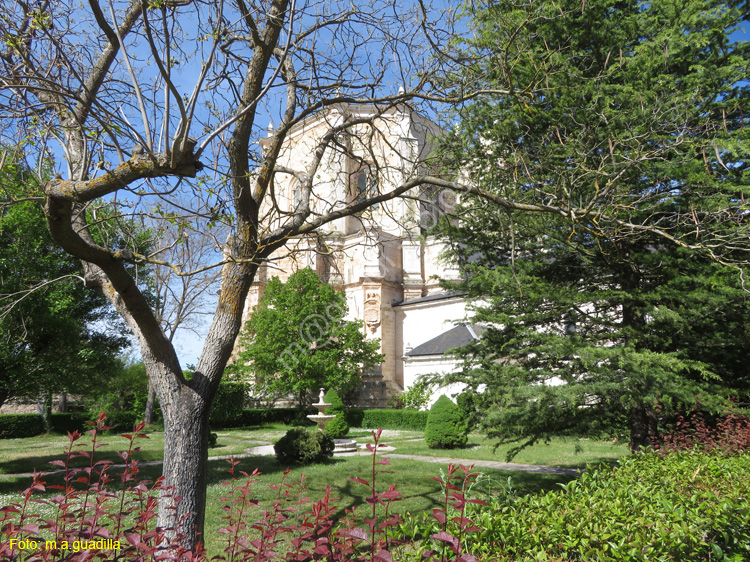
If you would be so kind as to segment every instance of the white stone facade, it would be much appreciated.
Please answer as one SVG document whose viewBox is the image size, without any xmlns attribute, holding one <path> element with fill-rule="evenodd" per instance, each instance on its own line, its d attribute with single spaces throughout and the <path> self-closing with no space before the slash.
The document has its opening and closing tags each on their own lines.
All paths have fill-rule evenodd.
<svg viewBox="0 0 750 562">
<path fill-rule="evenodd" d="M 402 392 L 413 380 L 414 367 L 405 368 L 404 354 L 407 350 L 431 339 L 463 318 L 465 310 L 462 298 L 438 299 L 421 305 L 405 306 L 408 301 L 442 293 L 438 279 L 456 279 L 457 270 L 440 262 L 441 244 L 422 236 L 425 221 L 431 219 L 450 203 L 450 195 L 424 192 L 411 194 L 413 198 L 388 200 L 356 216 L 342 217 L 327 225 L 314 236 L 291 240 L 260 268 L 247 302 L 246 318 L 256 305 L 270 276 L 278 276 L 282 281 L 299 268 L 310 267 L 325 281 L 346 292 L 350 320 L 361 320 L 368 338 L 379 338 L 385 359 L 379 370 L 366 376 L 357 401 L 360 405 L 383 406 L 389 396 Z M 360 197 L 384 193 L 406 182 L 412 176 L 423 171 L 433 137 L 441 132 L 437 127 L 404 104 L 384 111 L 369 125 L 343 136 L 325 150 L 315 177 L 310 206 L 314 213 L 328 212 Z M 289 171 L 275 175 L 274 186 L 277 207 L 265 210 L 278 224 L 291 214 L 300 201 L 299 179 L 313 158 L 321 136 L 345 118 L 373 115 L 377 108 L 336 106 L 322 115 L 317 115 L 293 129 L 285 142 L 278 160 L 279 169 Z"/>
</svg>

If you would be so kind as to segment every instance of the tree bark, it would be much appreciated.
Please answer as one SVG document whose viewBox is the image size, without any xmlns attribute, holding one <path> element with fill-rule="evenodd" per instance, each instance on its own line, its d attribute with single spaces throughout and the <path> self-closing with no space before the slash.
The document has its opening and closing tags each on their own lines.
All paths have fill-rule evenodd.
<svg viewBox="0 0 750 562">
<path fill-rule="evenodd" d="M 149 379 L 148 386 L 148 393 L 147 400 L 145 408 L 144 416 L 144 420 L 146 424 L 152 424 L 155 405 L 155 399 L 156 395 L 154 387 L 151 381 Z"/>
<path fill-rule="evenodd" d="M 199 541 L 203 541 L 207 477 L 208 429 L 208 416 L 210 401 L 205 396 L 185 386 L 171 405 L 163 410 L 164 416 L 165 451 L 163 469 L 163 474 L 167 488 L 162 491 L 158 514 L 158 526 L 171 530 L 184 546 L 191 548 Z"/>
<path fill-rule="evenodd" d="M 631 407 L 630 416 L 630 449 L 635 452 L 654 444 L 653 441 L 656 437 L 658 432 L 657 424 L 658 420 L 656 411 L 649 406 L 641 404 L 635 404 Z"/>
<path fill-rule="evenodd" d="M 67 410 L 67 393 L 64 389 L 60 394 L 59 396 L 58 405 L 58 412 L 61 413 L 65 413 Z"/>
</svg>

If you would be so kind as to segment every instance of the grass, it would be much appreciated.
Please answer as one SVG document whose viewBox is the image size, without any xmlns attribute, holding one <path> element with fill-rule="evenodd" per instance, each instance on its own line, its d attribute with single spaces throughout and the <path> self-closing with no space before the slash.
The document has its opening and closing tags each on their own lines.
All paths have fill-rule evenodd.
<svg viewBox="0 0 750 562">
<path fill-rule="evenodd" d="M 286 482 L 297 482 L 305 474 L 306 494 L 312 501 L 320 499 L 329 483 L 341 516 L 346 507 L 363 506 L 368 490 L 365 486 L 349 481 L 355 475 L 369 480 L 372 459 L 368 456 L 336 457 L 323 464 L 293 468 Z M 446 469 L 438 464 L 395 458 L 391 458 L 391 467 L 379 467 L 393 472 L 379 475 L 377 488 L 384 491 L 392 483 L 405 499 L 396 506 L 396 512 L 429 512 L 441 502 L 439 483 L 431 479 Z M 626 453 L 625 446 L 605 442 L 558 439 L 547 445 L 539 444 L 526 450 L 516 458 L 517 462 L 566 466 L 581 466 L 589 462 L 611 461 Z M 33 438 L 0 441 L 0 472 L 6 474 L 46 468 L 51 460 L 62 459 L 68 441 L 66 436 L 41 436 Z M 507 448 L 494 450 L 492 441 L 473 434 L 466 448 L 451 451 L 427 449 L 422 440 L 422 432 L 384 430 L 381 443 L 396 446 L 396 453 L 457 458 L 471 460 L 503 460 Z M 566 476 L 482 468 L 483 478 L 473 493 L 494 496 L 508 493 L 509 488 L 516 494 L 522 495 L 554 489 L 573 478 Z M 207 547 L 210 554 L 220 554 L 223 537 L 216 532 L 224 524 L 222 518 L 226 513 L 220 508 L 227 503 L 219 499 L 227 494 L 229 488 L 220 484 L 230 479 L 228 462 L 218 460 L 209 462 L 209 476 L 206 527 Z M 281 437 L 289 427 L 281 425 L 266 425 L 260 427 L 217 431 L 218 439 L 217 447 L 209 451 L 211 456 L 240 454 L 249 448 L 262 443 L 268 444 Z M 241 460 L 238 469 L 251 472 L 257 467 L 263 474 L 253 488 L 253 497 L 261 502 L 261 506 L 251 513 L 251 518 L 261 519 L 263 507 L 275 499 L 277 492 L 269 487 L 279 482 L 286 468 L 278 463 L 273 456 L 255 456 Z M 156 460 L 162 457 L 163 437 L 162 433 L 152 433 L 140 442 L 139 460 Z M 117 461 L 116 451 L 127 447 L 127 441 L 112 434 L 101 440 L 108 444 L 97 452 L 97 457 Z M 0 476 L 0 493 L 9 494 L 17 492 L 29 484 L 29 477 Z M 141 467 L 141 477 L 154 481 L 160 474 L 160 465 Z M 350 436 L 361 443 L 372 442 L 372 430 L 353 430 Z M 61 477 L 47 477 L 49 483 Z M 2 496 L 0 505 L 9 501 Z"/>
<path fill-rule="evenodd" d="M 547 443 L 538 443 L 522 450 L 510 461 L 516 463 L 538 465 L 547 465 L 574 468 L 584 468 L 591 463 L 613 463 L 629 452 L 627 444 L 622 442 L 599 441 L 575 438 L 553 438 Z M 395 446 L 398 454 L 460 458 L 468 460 L 487 460 L 504 462 L 508 460 L 507 455 L 516 444 L 508 444 L 497 446 L 494 440 L 472 433 L 466 446 L 459 449 L 445 450 L 428 448 L 423 440 L 390 440 L 390 444 Z"/>
<path fill-rule="evenodd" d="M 40 471 L 57 469 L 49 464 L 53 461 L 61 459 L 67 449 L 69 441 L 67 436 L 50 434 L 21 439 L 0 439 L 0 474 L 10 474 L 31 472 L 35 469 Z M 218 432 L 219 437 L 216 448 L 209 450 L 212 456 L 240 454 L 247 449 L 265 441 L 259 441 L 245 430 L 228 430 Z M 138 444 L 142 450 L 133 456 L 141 462 L 159 460 L 163 458 L 164 437 L 162 432 L 148 433 L 148 439 L 139 440 Z M 97 452 L 97 459 L 115 462 L 123 462 L 116 452 L 127 449 L 127 442 L 117 434 L 98 436 L 98 442 L 105 444 Z M 89 465 L 86 458 L 80 457 L 72 460 L 72 465 L 79 467 Z M 83 443 L 75 449 L 87 450 L 90 440 L 84 438 L 77 443 Z"/>
</svg>

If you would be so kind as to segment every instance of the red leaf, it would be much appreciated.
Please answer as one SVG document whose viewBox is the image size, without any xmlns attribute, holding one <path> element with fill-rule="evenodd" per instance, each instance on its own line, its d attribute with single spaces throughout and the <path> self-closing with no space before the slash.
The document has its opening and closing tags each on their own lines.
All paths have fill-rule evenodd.
<svg viewBox="0 0 750 562">
<path fill-rule="evenodd" d="M 369 487 L 369 485 L 370 485 L 368 481 L 362 478 L 358 477 L 354 477 L 347 479 L 350 481 L 357 482 L 365 485 Z"/>
<path fill-rule="evenodd" d="M 373 560 L 380 560 L 384 562 L 393 562 L 393 560 L 389 551 L 385 550 L 380 551 L 374 555 Z"/>
<path fill-rule="evenodd" d="M 141 537 L 138 533 L 130 532 L 132 533 L 125 532 L 124 535 L 127 541 L 131 544 L 135 546 L 136 546 L 141 543 Z"/>
<path fill-rule="evenodd" d="M 40 529 L 38 525 L 34 523 L 30 523 L 21 527 L 20 531 L 26 532 L 34 535 L 38 534 Z"/>
<path fill-rule="evenodd" d="M 441 509 L 434 509 L 433 512 L 433 517 L 441 524 L 445 524 L 446 520 L 446 516 Z"/>
<path fill-rule="evenodd" d="M 402 497 L 401 493 L 396 490 L 390 490 L 380 494 L 381 498 L 387 500 L 397 500 L 402 498 Z"/>
<path fill-rule="evenodd" d="M 458 548 L 458 543 L 457 539 L 450 534 L 444 531 L 435 534 L 430 537 L 433 539 L 442 542 L 448 543 L 455 552 Z"/>
<path fill-rule="evenodd" d="M 347 530 L 341 531 L 340 534 L 342 536 L 348 537 L 360 540 L 366 540 L 370 537 L 367 531 L 361 528 L 354 528 Z"/>
<path fill-rule="evenodd" d="M 463 554 L 457 558 L 456 562 L 478 562 L 476 557 L 472 554 L 466 553 L 468 554 Z"/>
</svg>

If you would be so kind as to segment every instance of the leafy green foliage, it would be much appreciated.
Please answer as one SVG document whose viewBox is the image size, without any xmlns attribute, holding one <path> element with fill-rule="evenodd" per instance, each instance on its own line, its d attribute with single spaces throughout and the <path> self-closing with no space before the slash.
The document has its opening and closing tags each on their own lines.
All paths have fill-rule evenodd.
<svg viewBox="0 0 750 562">
<path fill-rule="evenodd" d="M 42 434 L 45 430 L 44 424 L 41 416 L 37 414 L 8 414 L 4 415 L 0 415 L 0 437 L 5 439 L 30 437 Z"/>
<path fill-rule="evenodd" d="M 244 405 L 246 397 L 246 384 L 238 382 L 223 381 L 220 384 L 213 402 L 209 418 L 210 424 L 214 427 L 236 427 L 242 418 Z"/>
<path fill-rule="evenodd" d="M 310 431 L 303 428 L 292 428 L 273 446 L 278 462 L 285 464 L 309 464 L 322 461 L 333 456 L 334 444 L 333 438 L 324 432 L 317 430 Z"/>
<path fill-rule="evenodd" d="M 496 560 L 599 560 L 605 561 L 744 560 L 750 556 L 750 510 L 745 499 L 750 491 L 750 467 L 745 456 L 725 456 L 694 451 L 669 455 L 661 458 L 651 453 L 639 454 L 624 458 L 616 469 L 601 467 L 591 469 L 556 492 L 491 500 L 491 507 L 473 515 L 474 523 L 484 530 L 470 536 L 468 548 L 480 559 L 487 555 Z"/>
<path fill-rule="evenodd" d="M 424 408 L 429 402 L 433 385 L 425 378 L 419 378 L 406 390 L 401 394 L 391 397 L 388 402 L 388 406 L 399 409 L 401 408 L 406 409 L 420 410 Z"/>
<path fill-rule="evenodd" d="M 0 375 L 0 404 L 12 396 L 34 396 L 64 391 L 83 395 L 96 394 L 107 389 L 110 378 L 121 364 L 117 356 L 129 343 L 123 334 L 128 330 L 101 293 L 84 287 L 81 262 L 65 252 L 53 241 L 47 229 L 43 208 L 31 200 L 0 206 L 0 301 L 4 308 L 0 317 L 0 361 L 3 365 Z M 96 210 L 90 209 L 97 219 L 90 233 L 98 244 L 109 245 L 127 238 L 141 250 L 147 245 L 148 232 L 128 222 L 113 218 L 111 210 L 106 206 Z M 9 152 L 1 151 L 4 162 L 0 175 L 0 202 L 19 197 L 32 197 L 42 193 L 38 180 L 20 163 L 14 161 Z M 138 274 L 145 284 L 148 280 L 148 273 L 142 270 Z"/>
<path fill-rule="evenodd" d="M 375 409 L 366 410 L 353 408 L 346 411 L 350 426 L 371 429 L 394 429 L 420 431 L 425 429 L 429 412 L 425 411 L 407 410 Z"/>
<path fill-rule="evenodd" d="M 124 362 L 119 359 L 111 363 L 108 370 L 106 383 L 90 389 L 87 395 L 87 409 L 94 420 L 100 412 L 107 412 L 107 424 L 114 427 L 118 430 L 131 430 L 135 422 L 143 419 L 148 393 L 148 382 L 145 365 L 139 361 L 130 361 Z M 156 414 L 160 413 L 157 407 Z"/>
<path fill-rule="evenodd" d="M 346 419 L 345 408 L 342 400 L 334 390 L 330 389 L 324 396 L 325 403 L 332 404 L 326 410 L 326 415 L 336 415 L 336 417 L 327 423 L 325 429 L 326 433 L 334 439 L 344 438 L 349 433 L 349 425 Z"/>
<path fill-rule="evenodd" d="M 230 372 L 242 374 L 252 383 L 253 392 L 258 396 L 274 399 L 293 395 L 301 407 L 304 403 L 310 390 L 321 388 L 337 388 L 343 395 L 356 387 L 362 374 L 383 360 L 379 352 L 379 340 L 366 340 L 360 323 L 343 320 L 347 312 L 345 295 L 320 280 L 314 272 L 307 268 L 296 272 L 284 283 L 274 277 L 268 283 L 257 307 L 246 324 L 239 340 L 241 350 L 237 361 L 230 368 Z"/>
<path fill-rule="evenodd" d="M 273 423 L 292 424 L 299 416 L 300 410 L 296 408 L 249 408 L 243 409 L 242 415 L 237 426 L 250 426 L 263 425 L 269 423 Z M 308 408 L 302 411 L 303 415 L 314 414 L 318 411 L 313 408 Z M 309 424 L 313 423 L 308 420 Z"/>
<path fill-rule="evenodd" d="M 427 420 L 425 431 L 425 442 L 429 448 L 453 448 L 465 445 L 467 441 L 467 425 L 457 405 L 445 395 L 441 395 L 430 410 Z"/>
<path fill-rule="evenodd" d="M 556 4 L 497 2 L 478 5 L 473 13 L 476 36 L 464 46 L 476 63 L 461 79 L 486 81 L 486 86 L 511 91 L 470 103 L 460 110 L 461 123 L 443 144 L 446 165 L 467 171 L 478 186 L 500 197 L 539 208 L 576 207 L 579 211 L 519 215 L 467 196 L 460 205 L 461 222 L 444 222 L 441 226 L 469 280 L 464 288 L 485 302 L 474 319 L 488 327 L 481 340 L 464 349 L 465 370 L 452 378 L 466 383 L 485 415 L 483 425 L 493 435 L 510 442 L 523 437 L 529 443 L 560 433 L 629 435 L 632 448 L 647 446 L 660 430 L 657 409 L 667 418 L 698 403 L 708 412 L 723 410 L 728 395 L 748 396 L 750 380 L 745 369 L 750 308 L 736 272 L 714 263 L 714 259 L 744 260 L 726 240 L 746 236 L 744 197 L 748 184 L 748 133 L 741 121 L 750 108 L 747 81 L 748 42 L 732 43 L 728 34 L 747 15 L 736 6 L 711 2 L 571 2 Z M 694 245 L 710 239 L 711 249 L 698 251 Z"/>
</svg>

